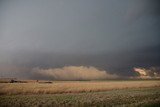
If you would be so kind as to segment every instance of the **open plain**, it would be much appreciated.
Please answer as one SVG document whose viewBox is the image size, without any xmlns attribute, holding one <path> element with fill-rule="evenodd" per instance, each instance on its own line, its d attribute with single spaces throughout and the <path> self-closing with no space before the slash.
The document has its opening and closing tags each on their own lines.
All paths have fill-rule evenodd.
<svg viewBox="0 0 160 107">
<path fill-rule="evenodd" d="M 118 106 L 159 106 L 160 104 L 160 81 L 158 80 L 117 80 L 113 81 L 62 81 L 42 82 L 30 81 L 23 83 L 0 83 L 0 107 L 54 107 L 92 107 L 90 106 L 97 107 Z"/>
</svg>

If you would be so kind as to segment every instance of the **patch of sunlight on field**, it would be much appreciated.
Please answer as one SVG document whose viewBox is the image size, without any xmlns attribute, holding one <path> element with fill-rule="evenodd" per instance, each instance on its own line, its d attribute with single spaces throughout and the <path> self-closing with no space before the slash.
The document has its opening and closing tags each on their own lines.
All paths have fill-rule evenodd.
<svg viewBox="0 0 160 107">
<path fill-rule="evenodd" d="M 151 80 L 153 81 L 65 81 L 67 82 L 63 81 L 55 82 L 49 84 L 43 83 L 35 83 L 37 82 L 29 83 L 0 83 L 0 94 L 38 94 L 38 93 L 42 94 L 47 94 L 64 93 L 71 93 L 88 92 L 103 91 L 119 89 L 132 88 L 149 87 L 156 87 L 160 86 L 160 81 L 156 80 Z"/>
</svg>

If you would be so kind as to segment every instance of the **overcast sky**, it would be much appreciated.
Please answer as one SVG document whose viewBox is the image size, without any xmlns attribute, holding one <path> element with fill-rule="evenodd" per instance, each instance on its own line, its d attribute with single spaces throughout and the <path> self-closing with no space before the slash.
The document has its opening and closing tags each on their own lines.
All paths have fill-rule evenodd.
<svg viewBox="0 0 160 107">
<path fill-rule="evenodd" d="M 68 66 L 93 66 L 99 69 L 109 70 L 110 72 L 119 74 L 120 75 L 131 75 L 130 70 L 134 67 L 145 67 L 160 66 L 160 2 L 157 0 L 89 0 L 0 0 L 0 68 L 1 76 L 8 76 L 10 75 L 15 76 L 13 72 L 20 71 L 24 67 L 26 72 L 22 75 L 28 75 L 27 77 L 31 77 L 28 73 L 33 67 L 50 68 Z M 21 76 L 21 73 L 17 74 Z M 12 69 L 16 67 L 13 71 Z"/>
</svg>

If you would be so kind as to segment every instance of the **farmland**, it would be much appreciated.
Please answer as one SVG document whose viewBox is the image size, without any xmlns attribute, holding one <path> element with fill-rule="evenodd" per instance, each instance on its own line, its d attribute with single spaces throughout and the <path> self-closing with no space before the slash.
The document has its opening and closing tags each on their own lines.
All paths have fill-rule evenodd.
<svg viewBox="0 0 160 107">
<path fill-rule="evenodd" d="M 0 107 L 32 107 L 30 106 L 37 107 L 77 107 L 75 106 L 82 107 L 95 106 L 99 107 L 108 106 L 156 106 L 160 105 L 160 81 L 156 80 L 146 80 L 140 81 L 57 81 L 50 83 L 38 83 L 34 82 L 24 83 L 0 83 Z"/>
</svg>

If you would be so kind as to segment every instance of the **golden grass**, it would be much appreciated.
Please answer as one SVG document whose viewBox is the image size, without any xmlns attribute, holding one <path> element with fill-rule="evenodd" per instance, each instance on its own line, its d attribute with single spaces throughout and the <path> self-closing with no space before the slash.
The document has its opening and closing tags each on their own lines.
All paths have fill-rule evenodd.
<svg viewBox="0 0 160 107">
<path fill-rule="evenodd" d="M 156 80 L 149 81 L 149 80 L 147 81 L 57 81 L 50 84 L 34 83 L 35 82 L 29 83 L 0 83 L 0 94 L 41 94 L 39 93 L 46 94 L 64 93 L 70 93 L 87 92 L 104 91 L 117 89 L 134 88 L 147 87 L 151 87 L 160 86 L 160 81 Z"/>
</svg>

